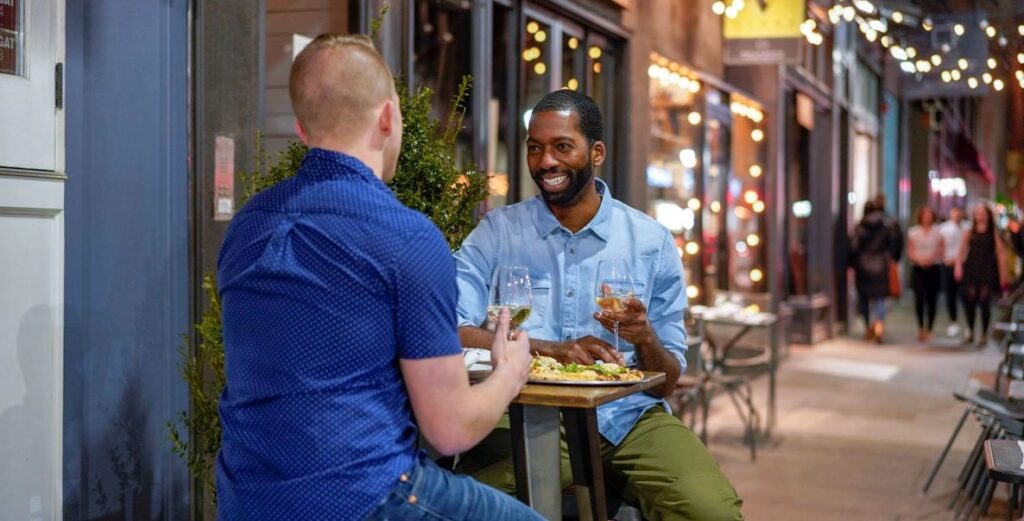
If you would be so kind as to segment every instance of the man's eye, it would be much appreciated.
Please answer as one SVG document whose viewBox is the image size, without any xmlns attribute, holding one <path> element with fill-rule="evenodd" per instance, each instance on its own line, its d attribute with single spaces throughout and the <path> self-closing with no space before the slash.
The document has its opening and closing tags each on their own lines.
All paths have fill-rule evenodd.
<svg viewBox="0 0 1024 521">
<path fill-rule="evenodd" d="M 566 143 L 561 143 L 556 146 L 556 149 L 561 152 L 567 152 L 571 150 L 572 146 Z"/>
<path fill-rule="evenodd" d="M 535 153 L 540 151 L 540 147 L 537 145 L 529 145 L 526 150 L 530 153 Z"/>
</svg>

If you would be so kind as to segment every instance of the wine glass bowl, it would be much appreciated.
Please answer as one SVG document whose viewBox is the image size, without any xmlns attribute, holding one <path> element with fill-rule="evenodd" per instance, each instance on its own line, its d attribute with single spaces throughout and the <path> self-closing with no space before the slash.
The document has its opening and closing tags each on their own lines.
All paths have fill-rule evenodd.
<svg viewBox="0 0 1024 521">
<path fill-rule="evenodd" d="M 487 313 L 489 318 L 496 323 L 502 308 L 508 308 L 510 315 L 510 333 L 519 328 L 529 317 L 532 307 L 532 290 L 528 268 L 520 266 L 501 266 L 495 270 L 492 282 Z"/>
<path fill-rule="evenodd" d="M 626 300 L 636 298 L 634 282 L 628 264 L 625 260 L 602 260 L 598 264 L 594 295 L 597 306 L 604 311 L 615 312 L 621 312 L 627 309 Z M 613 324 L 615 343 L 615 349 L 619 351 L 618 321 Z"/>
</svg>

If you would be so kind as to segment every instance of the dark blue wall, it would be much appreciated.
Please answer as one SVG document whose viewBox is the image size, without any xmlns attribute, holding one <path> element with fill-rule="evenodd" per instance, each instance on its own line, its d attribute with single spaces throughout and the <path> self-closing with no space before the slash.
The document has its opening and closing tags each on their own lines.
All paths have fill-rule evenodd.
<svg viewBox="0 0 1024 521">
<path fill-rule="evenodd" d="M 65 384 L 64 389 L 64 512 L 66 520 L 188 520 L 188 474 L 183 464 L 170 451 L 164 424 L 187 406 L 187 390 L 175 371 L 182 334 L 188 331 L 188 157 L 187 0 L 91 0 L 67 2 L 66 116 L 67 132 Z"/>
</svg>

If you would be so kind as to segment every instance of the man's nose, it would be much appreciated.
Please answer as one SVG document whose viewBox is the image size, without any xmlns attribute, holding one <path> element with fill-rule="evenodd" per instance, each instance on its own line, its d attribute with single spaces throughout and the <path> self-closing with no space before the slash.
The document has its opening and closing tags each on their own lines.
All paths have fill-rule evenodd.
<svg viewBox="0 0 1024 521">
<path fill-rule="evenodd" d="M 558 162 L 550 151 L 545 151 L 541 157 L 541 162 L 540 167 L 544 169 L 551 169 L 560 166 Z"/>
</svg>

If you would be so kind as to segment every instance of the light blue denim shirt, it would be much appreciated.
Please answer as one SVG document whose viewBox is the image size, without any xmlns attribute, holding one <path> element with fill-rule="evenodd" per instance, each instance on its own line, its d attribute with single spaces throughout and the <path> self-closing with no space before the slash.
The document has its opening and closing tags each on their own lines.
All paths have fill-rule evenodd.
<svg viewBox="0 0 1024 521">
<path fill-rule="evenodd" d="M 563 341 L 593 335 L 614 345 L 614 338 L 591 315 L 598 310 L 594 296 L 598 261 L 621 258 L 628 262 L 638 292 L 648 309 L 648 317 L 662 343 L 678 360 L 685 371 L 685 332 L 682 315 L 687 304 L 682 266 L 674 240 L 668 230 L 644 214 L 612 198 L 606 185 L 598 179 L 598 192 L 603 195 L 598 213 L 588 225 L 575 234 L 564 228 L 539 196 L 517 204 L 490 211 L 455 254 L 459 295 L 457 310 L 459 326 L 482 326 L 485 322 L 492 275 L 496 267 L 506 265 L 525 266 L 529 269 L 533 293 L 532 312 L 522 327 L 533 340 Z M 609 442 L 618 445 L 645 411 L 659 405 L 669 410 L 666 402 L 644 393 L 638 393 L 598 407 L 599 431 Z M 620 339 L 620 348 L 628 363 L 635 357 L 634 346 Z"/>
</svg>

